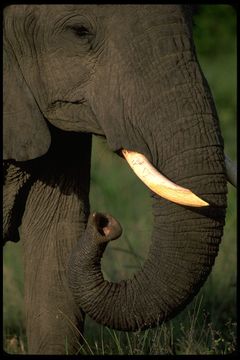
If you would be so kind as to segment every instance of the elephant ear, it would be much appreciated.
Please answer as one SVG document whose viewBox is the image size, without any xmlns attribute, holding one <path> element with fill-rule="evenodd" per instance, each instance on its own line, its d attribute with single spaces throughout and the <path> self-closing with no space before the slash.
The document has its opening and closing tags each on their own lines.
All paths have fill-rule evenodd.
<svg viewBox="0 0 240 360">
<path fill-rule="evenodd" d="M 9 52 L 4 51 L 3 92 L 4 90 L 3 105 L 3 159 L 13 159 L 19 161 L 24 161 L 36 158 L 46 153 L 47 152 L 51 142 L 51 136 L 46 122 L 38 106 L 30 89 L 25 81 L 14 55 Z"/>
</svg>

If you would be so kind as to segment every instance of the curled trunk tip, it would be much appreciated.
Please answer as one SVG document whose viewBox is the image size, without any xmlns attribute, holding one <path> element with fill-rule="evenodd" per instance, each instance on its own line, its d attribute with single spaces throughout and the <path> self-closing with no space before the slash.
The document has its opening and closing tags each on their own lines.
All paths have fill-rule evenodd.
<svg viewBox="0 0 240 360">
<path fill-rule="evenodd" d="M 88 226 L 93 227 L 94 231 L 95 229 L 96 235 L 95 240 L 101 242 L 106 242 L 114 240 L 120 237 L 122 233 L 122 228 L 119 222 L 113 217 L 111 215 L 98 212 L 94 212 L 91 216 L 90 214 Z"/>
</svg>

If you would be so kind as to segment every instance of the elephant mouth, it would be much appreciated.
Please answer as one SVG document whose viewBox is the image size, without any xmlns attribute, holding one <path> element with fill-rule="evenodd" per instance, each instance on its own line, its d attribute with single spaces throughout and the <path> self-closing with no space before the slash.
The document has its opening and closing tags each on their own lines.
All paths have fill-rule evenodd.
<svg viewBox="0 0 240 360">
<path fill-rule="evenodd" d="M 100 135 L 104 135 L 103 130 L 99 126 L 96 120 L 96 117 L 90 106 L 88 102 L 85 98 L 79 97 L 71 100 L 67 99 L 56 99 L 47 107 L 43 113 L 45 117 L 51 124 L 60 129 L 64 131 L 69 131 L 85 133 L 91 133 Z"/>
</svg>

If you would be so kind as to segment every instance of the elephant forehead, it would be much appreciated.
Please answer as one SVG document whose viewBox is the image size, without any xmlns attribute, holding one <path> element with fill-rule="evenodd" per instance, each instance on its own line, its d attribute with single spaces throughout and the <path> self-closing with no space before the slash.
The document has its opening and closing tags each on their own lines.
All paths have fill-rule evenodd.
<svg viewBox="0 0 240 360">
<path fill-rule="evenodd" d="M 168 14 L 173 14 L 181 13 L 181 6 L 154 4 L 156 5 L 144 5 L 140 4 L 124 5 L 121 4 L 117 5 L 107 4 L 103 5 L 99 4 L 97 5 L 93 4 L 81 5 L 80 4 L 74 5 L 68 5 L 64 4 L 58 5 L 11 5 L 6 7 L 4 11 L 5 17 L 13 17 L 18 20 L 27 20 L 27 18 L 31 17 L 31 22 L 34 16 L 37 21 L 46 22 L 50 25 L 55 23 L 55 20 L 61 19 L 63 17 L 69 17 L 80 14 L 83 15 L 94 15 L 104 21 L 111 21 L 112 18 L 115 21 L 120 20 L 124 17 L 125 26 L 128 23 L 134 23 L 136 26 L 136 19 L 140 22 L 152 22 L 155 18 L 157 22 L 161 21 Z M 48 22 L 50 18 L 52 22 Z"/>
</svg>

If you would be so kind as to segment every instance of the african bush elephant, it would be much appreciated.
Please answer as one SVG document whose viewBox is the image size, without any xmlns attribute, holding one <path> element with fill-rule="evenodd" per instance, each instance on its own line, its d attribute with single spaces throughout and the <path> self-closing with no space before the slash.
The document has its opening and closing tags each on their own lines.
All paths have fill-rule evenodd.
<svg viewBox="0 0 240 360">
<path fill-rule="evenodd" d="M 220 133 L 219 122 L 212 96 L 196 57 L 192 34 L 191 10 L 188 6 L 162 5 L 13 5 L 5 8 L 4 13 L 4 239 L 14 241 L 21 239 L 24 249 L 26 321 L 29 353 L 64 354 L 67 343 L 68 353 L 76 353 L 83 332 L 85 312 L 104 325 L 117 329 L 136 330 L 154 326 L 173 317 L 190 302 L 204 283 L 212 268 L 223 232 L 227 202 L 227 182 L 223 140 Z M 141 270 L 130 280 L 113 283 L 106 282 L 101 274 L 100 260 L 108 241 L 121 236 L 121 225 L 108 214 L 95 213 L 90 215 L 89 198 L 91 134 L 104 136 L 111 150 L 126 159 L 136 172 L 152 190 L 154 223 L 152 241 L 148 256 Z"/>
</svg>

